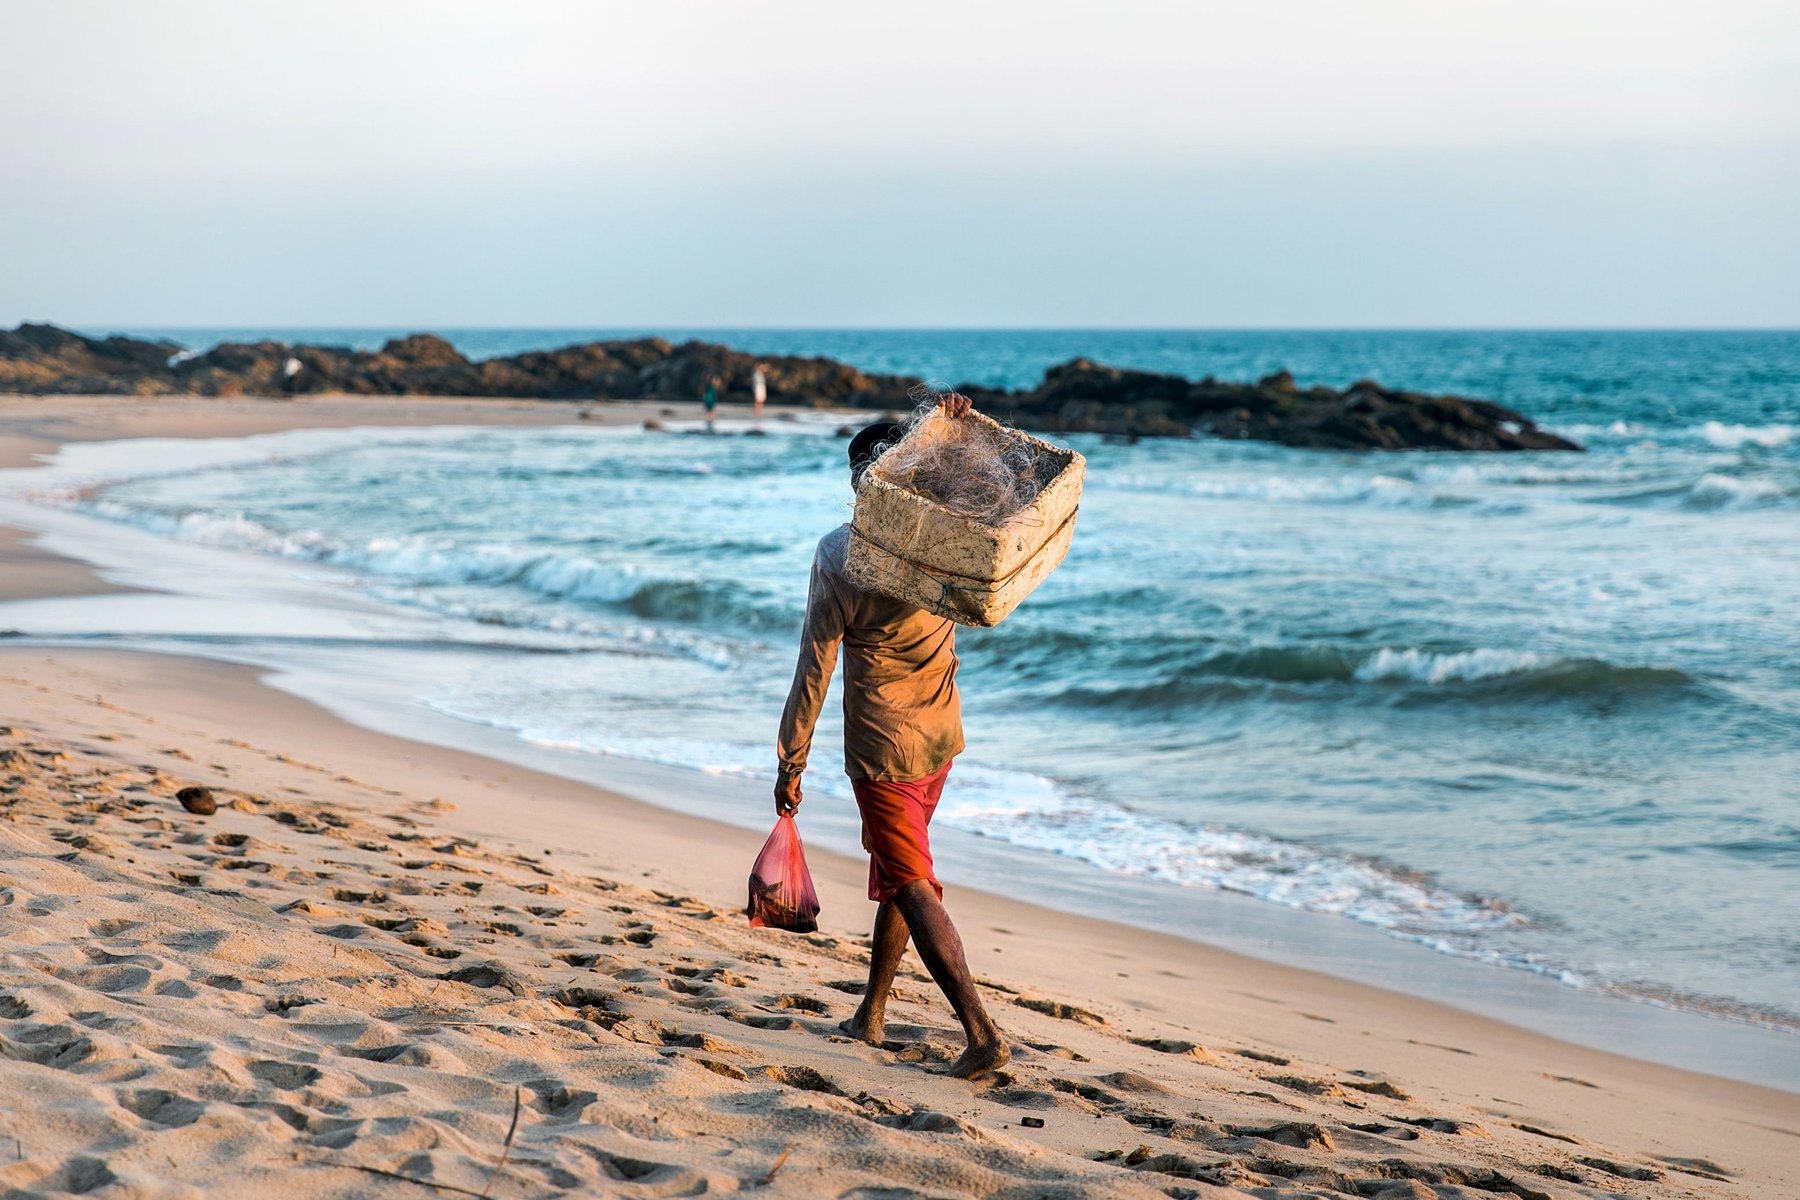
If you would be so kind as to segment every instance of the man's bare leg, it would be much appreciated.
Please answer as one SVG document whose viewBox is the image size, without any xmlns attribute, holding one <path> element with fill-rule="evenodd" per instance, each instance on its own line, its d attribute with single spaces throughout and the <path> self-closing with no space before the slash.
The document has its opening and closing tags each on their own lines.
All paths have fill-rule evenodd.
<svg viewBox="0 0 1800 1200">
<path fill-rule="evenodd" d="M 909 940 L 909 933 L 905 919 L 891 900 L 878 906 L 872 938 L 869 977 L 860 1005 L 853 1016 L 839 1025 L 844 1032 L 868 1043 L 878 1045 L 885 1037 L 885 1008 L 897 970 Z"/>
<path fill-rule="evenodd" d="M 893 899 L 926 968 L 951 1005 L 963 1027 L 967 1041 L 967 1049 L 948 1070 L 948 1074 L 970 1079 L 1005 1064 L 1011 1058 L 1009 1049 L 986 1012 L 968 968 L 963 943 L 930 882 L 922 879 L 905 884 Z"/>
</svg>

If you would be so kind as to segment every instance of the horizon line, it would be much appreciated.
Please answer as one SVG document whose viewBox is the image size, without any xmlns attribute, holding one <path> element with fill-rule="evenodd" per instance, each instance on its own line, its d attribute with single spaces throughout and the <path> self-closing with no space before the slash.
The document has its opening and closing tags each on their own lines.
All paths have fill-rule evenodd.
<svg viewBox="0 0 1800 1200">
<path fill-rule="evenodd" d="M 87 322 L 64 324 L 48 319 L 20 319 L 19 324 L 49 324 L 76 331 L 105 328 L 117 331 L 244 330 L 391 331 L 404 329 L 414 332 L 606 332 L 653 333 L 660 330 L 703 332 L 895 332 L 950 333 L 967 332 L 1078 333 L 1138 332 L 1149 333 L 1754 333 L 1800 333 L 1800 324 L 1542 325 L 1307 325 L 1173 325 L 1095 324 L 1091 325 L 967 324 L 788 324 L 774 325 L 665 322 L 656 324 L 490 324 L 264 322 L 176 323 L 137 322 L 110 324 Z"/>
</svg>

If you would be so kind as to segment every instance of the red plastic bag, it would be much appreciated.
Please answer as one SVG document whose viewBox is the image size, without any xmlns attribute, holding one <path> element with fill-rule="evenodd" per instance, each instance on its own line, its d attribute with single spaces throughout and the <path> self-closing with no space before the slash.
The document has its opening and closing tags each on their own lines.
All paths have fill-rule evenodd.
<svg viewBox="0 0 1800 1200">
<path fill-rule="evenodd" d="M 749 878 L 749 922 L 752 927 L 768 927 L 801 933 L 814 932 L 817 928 L 816 919 L 820 906 L 804 857 L 800 838 L 792 816 L 781 816 L 757 858 Z"/>
</svg>

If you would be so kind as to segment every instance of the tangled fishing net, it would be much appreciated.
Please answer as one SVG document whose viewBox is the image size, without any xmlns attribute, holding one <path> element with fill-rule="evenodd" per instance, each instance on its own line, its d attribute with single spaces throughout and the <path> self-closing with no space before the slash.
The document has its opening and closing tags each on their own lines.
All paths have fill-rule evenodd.
<svg viewBox="0 0 1800 1200">
<path fill-rule="evenodd" d="M 1033 503 L 1042 487 L 1040 452 L 1031 442 L 987 419 L 947 417 L 939 402 L 952 393 L 921 384 L 910 392 L 917 407 L 903 423 L 902 437 L 882 449 L 869 471 L 876 477 L 929 498 L 957 516 L 999 527 Z"/>
</svg>

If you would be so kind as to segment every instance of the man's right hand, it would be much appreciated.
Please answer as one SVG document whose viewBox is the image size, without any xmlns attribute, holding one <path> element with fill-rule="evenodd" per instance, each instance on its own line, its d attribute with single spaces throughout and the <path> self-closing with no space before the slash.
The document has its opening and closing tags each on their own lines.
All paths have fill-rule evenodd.
<svg viewBox="0 0 1800 1200">
<path fill-rule="evenodd" d="M 793 816 L 802 802 L 801 773 L 783 770 L 779 772 L 774 791 L 775 807 L 778 816 Z"/>
</svg>

